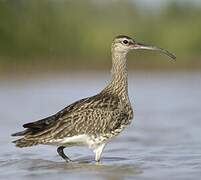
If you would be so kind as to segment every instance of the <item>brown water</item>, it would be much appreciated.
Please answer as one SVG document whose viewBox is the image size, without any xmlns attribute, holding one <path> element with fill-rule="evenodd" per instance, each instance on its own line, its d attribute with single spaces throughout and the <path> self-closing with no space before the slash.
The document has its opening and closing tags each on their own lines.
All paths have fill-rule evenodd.
<svg viewBox="0 0 201 180">
<path fill-rule="evenodd" d="M 119 136 L 106 146 L 103 156 L 101 164 L 95 164 L 93 153 L 86 148 L 76 147 L 66 149 L 66 153 L 77 162 L 67 164 L 57 155 L 55 147 L 45 146 L 38 146 L 30 148 L 20 149 L 15 147 L 11 142 L 12 138 L 10 134 L 20 130 L 23 123 L 35 120 L 48 116 L 74 101 L 87 96 L 92 95 L 101 90 L 106 83 L 105 79 L 108 79 L 108 75 L 98 74 L 71 74 L 56 76 L 48 76 L 29 79 L 14 79 L 0 80 L 0 120 L 1 124 L 0 129 L 0 179 L 57 179 L 107 179 L 111 180 L 130 179 L 149 179 L 153 180 L 160 179 L 166 180 L 173 179 L 179 180 L 196 179 L 201 179 L 201 73 L 188 73 L 163 72 L 159 73 L 129 73 L 129 91 L 131 102 L 134 107 L 135 117 L 132 125 L 128 128 Z"/>
</svg>

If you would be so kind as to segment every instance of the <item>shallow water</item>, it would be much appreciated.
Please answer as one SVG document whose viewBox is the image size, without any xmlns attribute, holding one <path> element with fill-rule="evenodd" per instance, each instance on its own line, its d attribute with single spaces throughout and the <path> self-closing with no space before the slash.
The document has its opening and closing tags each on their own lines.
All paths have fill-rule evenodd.
<svg viewBox="0 0 201 180">
<path fill-rule="evenodd" d="M 70 103 L 83 97 L 90 96 L 101 90 L 109 76 L 101 74 L 69 74 L 57 76 L 45 76 L 29 79 L 22 78 L 0 80 L 0 119 L 1 123 L 0 132 L 0 179 L 36 179 L 40 178 L 49 180 L 54 179 L 112 179 L 162 179 L 183 179 L 200 179 L 201 175 L 201 73 L 186 73 L 182 72 L 178 73 L 173 72 L 149 73 L 136 72 L 129 74 L 129 92 L 131 101 L 134 108 L 135 116 L 131 126 L 107 145 L 103 154 L 101 163 L 97 165 L 94 161 L 94 156 L 92 152 L 86 148 L 82 147 L 76 147 L 68 148 L 65 152 L 76 162 L 67 164 L 57 155 L 55 147 L 45 146 L 39 146 L 21 149 L 15 147 L 11 142 L 13 138 L 9 134 L 20 130 L 23 123 L 40 119 L 58 111 Z"/>
</svg>

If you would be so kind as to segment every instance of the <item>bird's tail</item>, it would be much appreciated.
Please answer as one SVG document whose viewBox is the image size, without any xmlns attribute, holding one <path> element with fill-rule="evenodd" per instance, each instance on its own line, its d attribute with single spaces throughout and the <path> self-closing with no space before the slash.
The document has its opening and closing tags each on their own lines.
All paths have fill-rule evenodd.
<svg viewBox="0 0 201 180">
<path fill-rule="evenodd" d="M 16 146 L 21 148 L 26 147 L 28 147 L 33 146 L 38 144 L 40 143 L 35 140 L 28 140 L 24 138 L 20 138 L 22 139 L 19 139 L 11 142 L 15 143 Z"/>
<path fill-rule="evenodd" d="M 28 147 L 39 144 L 39 142 L 35 139 L 28 139 L 24 137 L 21 138 L 11 142 L 14 143 L 15 143 L 16 146 L 21 148 L 24 147 Z M 28 129 L 26 129 L 26 130 L 12 134 L 12 136 L 25 136 L 30 134 L 30 130 Z"/>
<path fill-rule="evenodd" d="M 44 119 L 29 123 L 24 124 L 23 127 L 26 128 L 24 131 L 22 131 L 12 134 L 12 136 L 22 136 L 21 138 L 14 141 L 11 141 L 18 147 L 27 147 L 39 144 L 45 144 L 48 142 L 48 138 L 46 134 L 47 133 L 52 130 L 50 129 L 52 128 L 48 128 L 50 127 L 55 123 L 55 119 L 58 117 L 54 115 L 49 117 L 48 117 Z M 50 135 L 51 137 L 51 132 Z"/>
</svg>

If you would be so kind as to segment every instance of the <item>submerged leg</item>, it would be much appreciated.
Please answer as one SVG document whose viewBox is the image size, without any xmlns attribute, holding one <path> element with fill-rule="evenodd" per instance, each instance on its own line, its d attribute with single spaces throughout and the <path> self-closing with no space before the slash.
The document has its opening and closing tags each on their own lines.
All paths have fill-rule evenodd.
<svg viewBox="0 0 201 180">
<path fill-rule="evenodd" d="M 105 143 L 102 144 L 98 145 L 100 146 L 96 146 L 98 147 L 94 149 L 95 157 L 96 162 L 100 162 L 101 155 L 105 146 Z"/>
<path fill-rule="evenodd" d="M 64 150 L 65 146 L 59 146 L 57 149 L 58 154 L 67 162 L 72 161 L 69 157 L 66 156 L 63 150 Z"/>
</svg>

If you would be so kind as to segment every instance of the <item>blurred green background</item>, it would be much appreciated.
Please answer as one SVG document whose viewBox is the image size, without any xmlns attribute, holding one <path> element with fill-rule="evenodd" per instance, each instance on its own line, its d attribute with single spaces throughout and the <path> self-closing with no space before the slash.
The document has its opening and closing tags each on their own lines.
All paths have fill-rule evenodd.
<svg viewBox="0 0 201 180">
<path fill-rule="evenodd" d="M 107 0 L 45 0 L 0 0 L 0 70 L 1 74 L 7 74 L 27 72 L 36 72 L 67 71 L 85 69 L 109 69 L 111 63 L 110 56 L 110 47 L 112 39 L 117 35 L 124 34 L 133 37 L 138 41 L 157 46 L 167 49 L 177 55 L 177 59 L 176 63 L 171 63 L 168 58 L 153 52 L 143 51 L 137 51 L 134 53 L 129 53 L 129 69 L 171 69 L 194 70 L 200 70 L 201 66 L 201 3 L 198 1 L 186 1 L 172 0 L 168 1 L 156 0 L 151 1 L 143 0 Z"/>
</svg>

